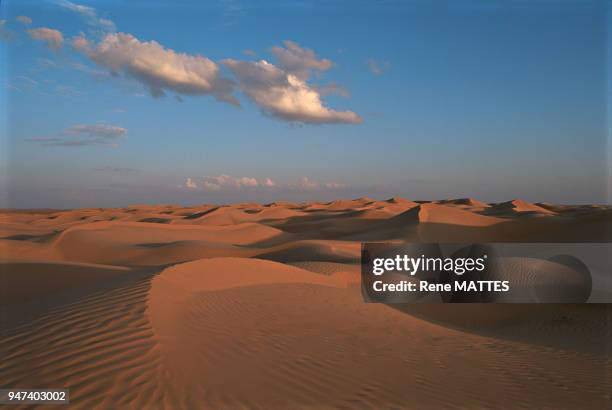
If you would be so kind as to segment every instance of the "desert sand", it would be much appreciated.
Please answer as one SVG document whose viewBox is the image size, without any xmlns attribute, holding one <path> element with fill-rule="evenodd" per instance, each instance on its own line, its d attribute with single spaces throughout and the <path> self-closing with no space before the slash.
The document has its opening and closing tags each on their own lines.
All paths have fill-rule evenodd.
<svg viewBox="0 0 612 410">
<path fill-rule="evenodd" d="M 468 198 L 430 202 L 393 198 L 386 200 L 362 198 L 329 202 L 184 206 L 134 206 L 112 209 L 38 210 L 5 210 L 0 213 L 0 388 L 70 388 L 71 408 L 93 409 L 196 408 L 224 409 L 431 408 L 612 408 L 612 307 L 608 305 L 391 305 L 363 303 L 360 287 L 359 260 L 362 241 L 467 242 L 611 242 L 612 209 L 605 206 L 561 206 L 513 201 L 491 204 Z"/>
</svg>

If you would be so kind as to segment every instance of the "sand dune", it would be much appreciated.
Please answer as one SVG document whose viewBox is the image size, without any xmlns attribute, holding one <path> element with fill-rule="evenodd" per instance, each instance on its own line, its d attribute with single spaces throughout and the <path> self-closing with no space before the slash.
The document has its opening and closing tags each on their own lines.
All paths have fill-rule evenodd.
<svg viewBox="0 0 612 410">
<path fill-rule="evenodd" d="M 245 212 L 241 209 L 232 207 L 218 207 L 203 213 L 195 219 L 192 215 L 188 218 L 189 224 L 208 225 L 232 225 L 257 220 L 254 216 Z"/>
<path fill-rule="evenodd" d="M 422 204 L 409 210 L 402 214 L 395 217 L 392 222 L 403 223 L 431 223 L 464 226 L 478 226 L 476 227 L 491 226 L 503 221 L 497 218 L 481 215 L 471 212 L 451 207 L 441 205 L 431 204 Z"/>
<path fill-rule="evenodd" d="M 123 263 L 136 255 L 149 252 L 156 247 L 181 241 L 185 244 L 190 243 L 185 241 L 196 241 L 209 242 L 217 245 L 243 245 L 255 243 L 282 235 L 281 231 L 271 227 L 253 223 L 244 223 L 228 226 L 169 225 L 163 224 L 128 222 L 117 222 L 113 221 L 82 225 L 67 229 L 52 243 L 52 247 L 67 260 L 97 263 L 109 263 L 113 260 L 117 260 Z"/>
<path fill-rule="evenodd" d="M 289 264 L 309 271 L 326 275 L 332 275 L 341 272 L 345 272 L 349 274 L 344 276 L 354 278 L 354 283 L 360 283 L 360 265 L 358 264 L 341 263 L 337 262 L 311 261 L 298 261 L 289 263 Z"/>
<path fill-rule="evenodd" d="M 17 326 L 3 327 L 0 348 L 3 359 L 0 364 L 3 385 L 16 387 L 39 386 L 69 387 L 71 395 L 71 407 L 82 409 L 103 408 L 152 408 L 160 405 L 166 383 L 158 376 L 161 359 L 153 331 L 146 314 L 150 278 L 141 278 L 131 281 L 118 283 L 111 290 L 102 288 L 96 292 L 57 299 L 36 310 L 40 314 Z M 8 310 L 9 315 L 18 315 L 14 310 Z"/>
<path fill-rule="evenodd" d="M 325 209 L 329 211 L 341 211 L 352 210 L 359 207 L 363 207 L 371 204 L 375 202 L 372 198 L 363 197 L 352 200 L 338 200 L 330 202 L 331 203 L 326 204 Z"/>
<path fill-rule="evenodd" d="M 388 219 L 362 226 L 348 233 L 344 238 L 353 240 L 366 241 L 403 240 L 421 242 L 449 242 L 484 241 L 498 230 L 490 230 L 505 221 L 503 219 L 487 216 L 453 207 L 429 203 L 418 205 Z"/>
<path fill-rule="evenodd" d="M 509 212 L 514 213 L 524 214 L 547 215 L 551 215 L 555 213 L 549 209 L 522 200 L 514 200 L 492 205 L 488 211 L 491 214 L 496 214 L 507 215 Z"/>
<path fill-rule="evenodd" d="M 492 205 L 470 198 L 436 201 L 360 198 L 320 203 L 289 203 L 182 206 L 168 205 L 103 209 L 0 211 L 0 377 L 6 387 L 66 387 L 71 389 L 71 408 L 131 409 L 342 408 L 608 408 L 612 386 L 610 307 L 605 305 L 389 305 L 363 303 L 360 286 L 360 241 L 469 242 L 508 241 L 612 241 L 612 209 L 604 206 L 533 204 L 517 200 Z"/>
<path fill-rule="evenodd" d="M 418 205 L 417 203 L 404 198 L 398 197 L 394 197 L 387 199 L 385 202 L 392 204 L 402 204 L 407 205 L 412 207 Z"/>
<path fill-rule="evenodd" d="M 256 254 L 256 258 L 267 259 L 282 262 L 313 261 L 322 261 L 344 263 L 359 263 L 361 249 L 359 244 L 354 242 L 323 240 L 305 240 L 303 241 L 296 241 L 265 249 Z"/>
<path fill-rule="evenodd" d="M 491 206 L 486 203 L 473 198 L 459 198 L 457 199 L 450 199 L 437 201 L 438 204 L 463 206 L 473 208 L 487 208 Z"/>
<path fill-rule="evenodd" d="M 0 262 L 0 284 L 2 282 L 0 304 L 2 306 L 20 303 L 25 303 L 48 296 L 54 293 L 64 291 L 76 287 L 107 281 L 119 275 L 125 274 L 129 269 L 124 267 L 67 262 L 45 261 L 36 262 L 24 261 L 5 262 Z"/>
</svg>

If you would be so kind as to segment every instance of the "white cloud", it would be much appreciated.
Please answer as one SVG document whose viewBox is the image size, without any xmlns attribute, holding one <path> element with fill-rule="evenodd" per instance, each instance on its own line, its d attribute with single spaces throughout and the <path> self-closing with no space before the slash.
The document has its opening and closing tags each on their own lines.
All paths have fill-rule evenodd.
<svg viewBox="0 0 612 410">
<path fill-rule="evenodd" d="M 65 0 L 57 0 L 57 4 L 65 8 L 83 15 L 89 17 L 95 17 L 97 13 L 94 8 L 73 3 L 69 1 Z"/>
<path fill-rule="evenodd" d="M 104 124 L 93 124 L 89 125 L 83 124 L 79 124 L 67 128 L 60 133 L 54 136 L 36 137 L 26 139 L 28 141 L 51 147 L 55 146 L 74 147 L 96 145 L 106 145 L 116 147 L 118 140 L 127 134 L 127 129 L 121 127 Z"/>
<path fill-rule="evenodd" d="M 381 62 L 378 61 L 373 59 L 369 59 L 366 63 L 370 72 L 377 76 L 381 75 L 390 68 L 390 63 L 385 61 Z"/>
<path fill-rule="evenodd" d="M 266 186 L 267 187 L 275 187 L 276 185 L 276 184 L 273 180 L 269 178 L 265 178 L 262 185 Z"/>
<path fill-rule="evenodd" d="M 63 41 L 63 35 L 60 31 L 53 29 L 43 27 L 41 28 L 31 29 L 27 30 L 27 31 L 31 38 L 37 40 L 46 42 L 48 47 L 53 50 L 57 50 L 62 47 Z"/>
<path fill-rule="evenodd" d="M 221 186 L 214 183 L 209 182 L 205 180 L 204 180 L 202 184 L 202 188 L 205 190 L 210 191 L 217 191 L 221 190 Z"/>
<path fill-rule="evenodd" d="M 72 43 L 74 48 L 82 52 L 88 52 L 89 50 L 90 43 L 89 42 L 85 37 L 81 36 L 78 36 L 74 38 Z"/>
<path fill-rule="evenodd" d="M 191 178 L 187 178 L 188 183 L 184 184 L 186 188 L 195 189 L 201 189 L 207 191 L 227 191 L 247 189 L 268 188 L 275 186 L 274 182 L 270 178 L 266 178 L 260 183 L 255 177 L 235 177 L 223 174 L 218 176 L 206 176 L 197 182 Z"/>
<path fill-rule="evenodd" d="M 359 115 L 351 111 L 339 111 L 326 107 L 321 96 L 328 94 L 336 94 L 348 96 L 348 91 L 332 83 L 324 86 L 309 85 L 308 80 L 312 72 L 323 72 L 329 70 L 332 66 L 332 61 L 318 57 L 313 50 L 304 48 L 292 41 L 284 41 L 285 47 L 275 46 L 270 50 L 278 62 L 278 66 L 263 60 L 256 62 L 251 62 L 228 59 L 222 61 L 237 78 L 240 89 L 267 114 L 283 120 L 304 123 L 320 124 L 327 123 L 359 123 L 363 121 Z"/>
<path fill-rule="evenodd" d="M 286 73 L 292 74 L 302 80 L 307 80 L 311 71 L 325 71 L 331 68 L 332 62 L 326 59 L 319 59 L 313 50 L 303 48 L 294 42 L 287 40 L 284 43 L 286 48 L 276 46 L 272 47 L 271 52 L 277 59 L 279 67 L 283 69 Z"/>
<path fill-rule="evenodd" d="M 32 23 L 32 19 L 30 17 L 22 15 L 18 16 L 17 15 L 16 20 L 19 22 L 28 25 Z"/>
<path fill-rule="evenodd" d="M 303 177 L 300 182 L 300 187 L 307 190 L 315 190 L 320 188 L 320 184 L 318 182 L 312 181 L 307 177 Z"/>
<path fill-rule="evenodd" d="M 100 43 L 93 45 L 82 36 L 74 39 L 73 44 L 76 49 L 82 52 L 98 65 L 108 69 L 115 73 L 121 73 L 140 82 L 149 88 L 152 95 L 156 97 L 165 95 L 166 90 L 185 95 L 213 95 L 219 100 L 235 104 L 239 104 L 232 94 L 234 84 L 221 76 L 220 67 L 213 61 L 203 56 L 176 52 L 154 41 L 141 41 L 132 35 L 124 33 L 106 34 Z"/>
<path fill-rule="evenodd" d="M 237 78 L 241 90 L 266 113 L 281 119 L 295 122 L 319 124 L 326 123 L 362 123 L 361 117 L 352 111 L 337 111 L 324 106 L 319 92 L 297 76 L 289 73 L 264 60 L 257 62 L 248 62 L 229 59 L 222 61 Z"/>
<path fill-rule="evenodd" d="M 70 10 L 79 14 L 85 18 L 90 26 L 100 29 L 107 32 L 113 32 L 116 30 L 115 25 L 112 21 L 102 18 L 98 17 L 97 11 L 92 7 L 76 4 L 66 0 L 57 0 L 56 3 L 60 6 L 66 9 Z"/>
<path fill-rule="evenodd" d="M 186 188 L 189 189 L 197 189 L 197 184 L 192 180 L 193 179 L 188 177 L 186 180 L 185 185 Z"/>
<path fill-rule="evenodd" d="M 108 19 L 101 18 L 99 19 L 98 20 L 98 24 L 102 27 L 106 29 L 108 31 L 116 31 L 115 23 Z"/>
<path fill-rule="evenodd" d="M 345 184 L 333 182 L 321 182 L 312 180 L 307 177 L 301 178 L 297 183 L 279 184 L 269 178 L 265 178 L 258 180 L 253 177 L 234 177 L 224 174 L 217 176 L 205 176 L 199 182 L 189 177 L 186 179 L 186 183 L 181 187 L 192 190 L 199 189 L 205 191 L 226 191 L 253 190 L 276 191 L 280 190 L 295 191 L 341 190 L 346 188 Z"/>
<path fill-rule="evenodd" d="M 256 178 L 250 177 L 243 177 L 237 178 L 224 174 L 219 176 L 207 176 L 203 178 L 202 187 L 206 190 L 210 190 L 214 191 L 232 189 L 253 188 L 258 186 L 259 184 Z"/>
<path fill-rule="evenodd" d="M 259 185 L 256 179 L 254 178 L 246 177 L 242 177 L 237 180 L 237 183 L 238 187 L 255 187 Z"/>
<path fill-rule="evenodd" d="M 304 190 L 320 190 L 324 189 L 329 190 L 334 190 L 343 189 L 347 187 L 345 184 L 334 182 L 320 182 L 311 180 L 307 177 L 303 177 L 300 181 L 298 187 Z"/>
<path fill-rule="evenodd" d="M 330 123 L 362 123 L 362 118 L 353 111 L 340 111 L 327 107 L 322 97 L 331 93 L 347 97 L 349 91 L 333 83 L 322 85 L 312 85 L 307 81 L 312 72 L 323 72 L 332 67 L 332 61 L 318 57 L 315 52 L 290 41 L 285 41 L 285 47 L 273 47 L 271 51 L 279 61 L 278 66 L 263 60 L 252 62 L 230 59 L 220 61 L 231 71 L 237 82 L 240 90 L 266 114 L 282 120 L 299 123 L 321 124 Z M 93 42 L 82 35 L 75 37 L 72 42 L 75 49 L 84 54 L 100 67 L 107 69 L 113 74 L 122 74 L 137 81 L 148 88 L 152 96 L 159 97 L 171 92 L 175 93 L 178 101 L 183 101 L 181 97 L 185 95 L 213 95 L 217 100 L 236 105 L 240 105 L 233 93 L 237 83 L 223 76 L 219 64 L 204 56 L 177 52 L 154 41 L 142 41 L 128 33 L 109 33 L 98 42 Z M 89 8 L 82 6 L 84 15 L 94 13 Z"/>
</svg>

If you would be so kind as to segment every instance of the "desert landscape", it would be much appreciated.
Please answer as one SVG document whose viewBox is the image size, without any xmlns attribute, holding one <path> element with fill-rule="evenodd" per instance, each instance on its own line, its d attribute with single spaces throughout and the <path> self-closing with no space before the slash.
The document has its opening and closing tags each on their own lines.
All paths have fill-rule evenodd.
<svg viewBox="0 0 612 410">
<path fill-rule="evenodd" d="M 27 390 L 69 389 L 69 404 L 52 408 L 119 410 L 127 409 L 302 410 L 345 409 L 612 409 L 612 193 L 608 95 L 610 3 L 599 0 L 277 1 L 256 0 L 174 1 L 0 0 L 0 406 L 18 388 L 24 398 Z M 21 402 L 13 408 L 33 408 L 41 404 Z M 46 397 L 39 390 L 28 397 Z"/>
<path fill-rule="evenodd" d="M 360 246 L 363 241 L 452 242 L 611 242 L 612 208 L 604 206 L 534 204 L 519 200 L 490 204 L 471 199 L 414 202 L 400 197 L 383 200 L 360 198 L 328 202 L 177 206 L 171 205 L 61 210 L 5 210 L 0 213 L 0 323 L 0 378 L 5 388 L 70 388 L 71 408 L 93 409 L 144 408 L 279 408 L 609 408 L 612 403 L 612 364 L 610 360 L 612 307 L 605 304 L 573 305 L 497 305 L 463 304 L 388 305 L 364 303 L 360 290 Z"/>
</svg>

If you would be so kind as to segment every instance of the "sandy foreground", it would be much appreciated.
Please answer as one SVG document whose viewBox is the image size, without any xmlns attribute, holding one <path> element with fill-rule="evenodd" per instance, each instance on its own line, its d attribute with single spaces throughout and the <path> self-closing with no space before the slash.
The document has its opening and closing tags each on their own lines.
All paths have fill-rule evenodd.
<svg viewBox="0 0 612 410">
<path fill-rule="evenodd" d="M 87 409 L 154 408 L 268 409 L 385 408 L 612 408 L 612 305 L 389 305 L 364 303 L 360 290 L 359 260 L 362 241 L 472 242 L 611 242 L 612 208 L 600 206 L 560 206 L 513 201 L 491 205 L 470 198 L 419 204 L 399 197 L 384 201 L 361 198 L 323 203 L 240 204 L 224 206 L 135 206 L 118 209 L 38 210 L 32 211 L 6 210 L 0 213 L 0 388 L 70 388 L 71 407 Z"/>
</svg>

